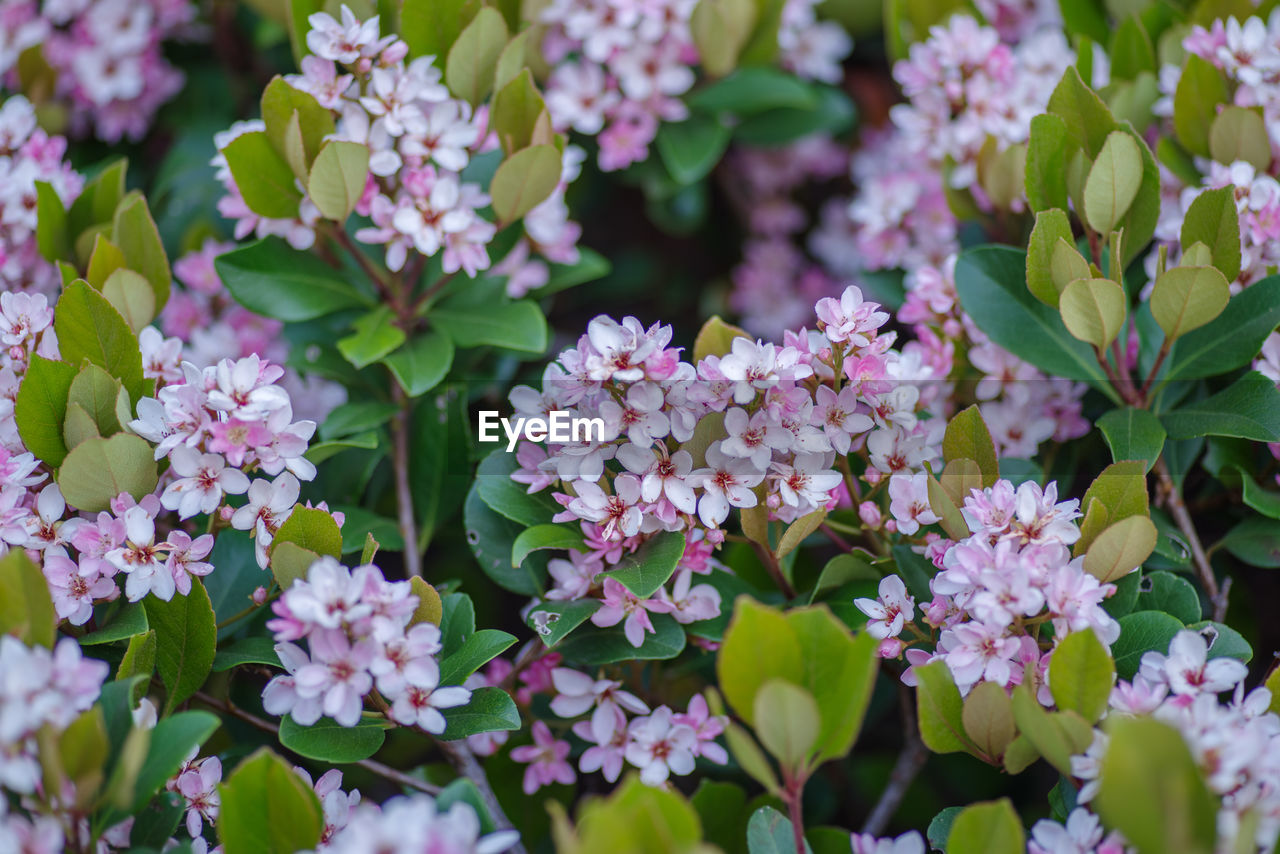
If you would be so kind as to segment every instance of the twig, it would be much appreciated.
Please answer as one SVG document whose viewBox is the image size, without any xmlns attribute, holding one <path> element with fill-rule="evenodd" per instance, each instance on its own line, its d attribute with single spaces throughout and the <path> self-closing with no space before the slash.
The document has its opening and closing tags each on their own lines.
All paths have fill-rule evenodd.
<svg viewBox="0 0 1280 854">
<path fill-rule="evenodd" d="M 1199 538 L 1180 491 L 1174 481 L 1163 456 L 1156 460 L 1154 469 L 1167 496 L 1166 505 L 1186 540 L 1191 551 L 1193 560 L 1207 595 L 1213 606 L 1214 620 L 1220 622 L 1225 616 L 1228 603 L 1229 584 L 1225 584 L 1220 588 L 1211 565 Z"/>
<path fill-rule="evenodd" d="M 465 740 L 449 741 L 436 740 L 437 745 L 455 770 L 462 776 L 470 780 L 478 789 L 491 818 L 499 829 L 513 827 L 511 821 L 506 817 L 481 765 L 467 745 Z M 508 849 L 513 854 L 526 854 L 526 850 L 520 842 Z"/>
<path fill-rule="evenodd" d="M 828 538 L 836 545 L 846 552 L 854 552 L 853 546 L 838 533 L 834 530 L 832 526 L 824 522 L 819 527 Z"/>
<path fill-rule="evenodd" d="M 909 690 L 900 690 L 905 744 L 891 772 L 888 783 L 862 828 L 862 833 L 880 837 L 903 800 L 910 786 L 928 759 L 929 751 L 919 737 Z"/>
<path fill-rule="evenodd" d="M 756 553 L 759 559 L 785 598 L 790 599 L 796 595 L 796 591 L 782 571 L 778 561 L 769 548 L 753 540 L 750 544 Z"/>
<path fill-rule="evenodd" d="M 399 523 L 404 543 L 403 558 L 407 574 L 411 577 L 422 577 L 421 555 L 418 541 L 409 468 L 410 458 L 409 445 L 411 400 L 407 398 L 398 381 L 393 378 L 391 387 L 394 399 L 399 409 L 392 421 L 393 455 L 393 465 L 399 514 Z"/>
<path fill-rule="evenodd" d="M 438 794 L 442 788 L 411 776 L 384 764 L 371 759 L 364 759 L 353 763 L 376 775 L 400 785 L 433 795 Z M 278 736 L 279 728 L 276 724 L 258 717 L 236 706 L 230 702 L 202 692 L 197 692 L 194 696 L 197 700 L 221 710 L 228 714 L 265 732 Z"/>
</svg>

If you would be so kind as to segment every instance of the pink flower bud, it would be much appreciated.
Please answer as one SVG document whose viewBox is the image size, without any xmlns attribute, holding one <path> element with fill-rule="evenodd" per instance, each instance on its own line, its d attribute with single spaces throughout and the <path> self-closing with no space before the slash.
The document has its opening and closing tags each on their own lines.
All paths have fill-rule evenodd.
<svg viewBox="0 0 1280 854">
<path fill-rule="evenodd" d="M 868 468 L 863 475 L 863 479 L 869 484 L 873 486 L 877 484 L 882 479 L 883 475 L 879 470 L 872 468 Z"/>
<path fill-rule="evenodd" d="M 901 656 L 904 648 L 903 642 L 897 638 L 885 638 L 879 642 L 877 650 L 877 655 L 882 658 L 887 659 L 895 659 Z"/>
<path fill-rule="evenodd" d="M 707 531 L 705 535 L 706 541 L 715 545 L 719 545 L 723 543 L 726 535 L 723 529 L 716 528 Z"/>
<path fill-rule="evenodd" d="M 859 505 L 858 510 L 859 516 L 863 523 L 873 530 L 880 527 L 882 520 L 880 509 L 873 501 L 864 501 Z"/>
<path fill-rule="evenodd" d="M 897 521 L 893 519 L 889 519 L 885 521 L 884 526 L 885 531 L 889 533 L 896 533 L 898 529 Z"/>
<path fill-rule="evenodd" d="M 260 606 L 264 604 L 267 600 L 268 593 L 266 588 L 262 586 L 258 586 L 252 594 L 251 598 L 254 604 Z"/>
<path fill-rule="evenodd" d="M 228 505 L 223 505 L 218 512 L 223 522 L 229 522 L 234 514 L 236 509 Z"/>
</svg>

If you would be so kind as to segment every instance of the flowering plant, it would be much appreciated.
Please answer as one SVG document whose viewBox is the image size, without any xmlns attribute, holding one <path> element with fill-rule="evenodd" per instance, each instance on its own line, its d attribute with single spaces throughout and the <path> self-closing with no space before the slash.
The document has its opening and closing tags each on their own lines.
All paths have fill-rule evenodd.
<svg viewBox="0 0 1280 854">
<path fill-rule="evenodd" d="M 1273 851 L 1280 833 L 1280 684 L 1261 651 L 1280 647 L 1266 610 L 1280 547 L 1280 286 L 1274 247 L 1280 210 L 1280 19 L 1247 4 L 1226 17 L 1216 4 L 889 0 L 876 33 L 850 34 L 859 9 L 807 0 L 434 0 L 189 5 L 0 1 L 0 83 L 16 90 L 0 111 L 0 852 L 649 852 L 1045 854 Z M 165 59 L 165 39 L 209 36 L 218 54 L 250 40 L 264 50 L 235 81 L 249 96 L 182 131 L 167 119 L 209 74 L 198 58 Z M 63 134 L 138 140 L 143 157 L 96 162 Z"/>
</svg>

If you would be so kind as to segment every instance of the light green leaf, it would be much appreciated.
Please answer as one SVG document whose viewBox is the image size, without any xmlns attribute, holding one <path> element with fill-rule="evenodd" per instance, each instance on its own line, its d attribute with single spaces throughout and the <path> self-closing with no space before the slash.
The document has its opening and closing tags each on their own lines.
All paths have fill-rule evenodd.
<svg viewBox="0 0 1280 854">
<path fill-rule="evenodd" d="M 531 552 L 541 549 L 550 549 L 554 550 L 571 549 L 582 550 L 583 536 L 580 529 L 558 524 L 547 524 L 532 527 L 525 530 L 516 538 L 512 550 L 512 567 L 518 567 Z"/>
<path fill-rule="evenodd" d="M 127 493 L 139 500 L 154 490 L 158 480 L 158 472 L 151 445 L 138 436 L 120 433 L 109 438 L 88 439 L 69 452 L 58 472 L 57 482 L 68 504 L 81 511 L 97 512 L 109 509 L 109 502 L 122 493 Z"/>
<path fill-rule="evenodd" d="M 1127 316 L 1127 302 L 1124 289 L 1110 278 L 1077 279 L 1066 286 L 1060 297 L 1059 307 L 1065 327 L 1073 336 L 1092 345 L 1099 350 L 1104 350 L 1118 335 Z"/>
<path fill-rule="evenodd" d="M 1115 666 L 1110 654 L 1091 629 L 1071 633 L 1062 639 L 1054 650 L 1049 667 L 1049 684 L 1055 703 L 1059 709 L 1075 711 L 1089 722 L 1097 721 L 1106 710 L 1115 675 Z"/>
<path fill-rule="evenodd" d="M 968 736 L 963 720 L 963 702 L 945 661 L 937 660 L 915 670 L 918 680 L 917 699 L 920 734 L 925 744 L 935 753 L 949 753 L 962 751 L 977 752 L 978 748 Z"/>
<path fill-rule="evenodd" d="M 120 269 L 111 273 L 102 285 L 102 295 L 121 315 L 135 334 L 139 332 L 149 324 L 156 314 L 155 293 L 147 279 L 129 269 Z"/>
<path fill-rule="evenodd" d="M 29 645 L 53 646 L 58 621 L 43 573 L 22 549 L 12 549 L 0 559 L 0 633 L 11 635 Z"/>
<path fill-rule="evenodd" d="M 962 714 L 962 721 L 965 733 L 982 753 L 992 761 L 998 761 L 1017 734 L 1011 701 L 1003 686 L 996 683 L 984 681 L 976 684 L 964 700 Z"/>
<path fill-rule="evenodd" d="M 1227 105 L 1213 121 L 1209 136 L 1209 148 L 1212 159 L 1226 166 L 1238 161 L 1249 162 L 1259 173 L 1265 173 L 1270 167 L 1272 156 L 1268 132 L 1263 118 L 1259 109 Z"/>
<path fill-rule="evenodd" d="M 1134 138 L 1124 131 L 1113 131 L 1108 137 L 1089 172 L 1084 188 L 1085 212 L 1089 225 L 1100 234 L 1108 235 L 1127 212 L 1137 195 L 1142 180 L 1142 154 Z"/>
<path fill-rule="evenodd" d="M 1280 323 L 1280 276 L 1270 276 L 1245 289 L 1231 298 L 1225 310 L 1212 322 L 1187 334 L 1175 343 L 1166 364 L 1165 380 L 1194 379 L 1220 375 L 1249 364 L 1257 355 L 1264 341 Z"/>
<path fill-rule="evenodd" d="M 103 368 L 123 383 L 135 400 L 140 396 L 144 385 L 141 356 L 136 337 L 122 316 L 103 296 L 81 279 L 65 288 L 58 301 L 54 324 L 63 361 L 77 366 L 83 360 Z"/>
<path fill-rule="evenodd" d="M 348 141 L 331 140 L 324 143 L 311 167 L 307 181 L 308 193 L 323 217 L 343 223 L 354 209 L 365 189 L 370 153 L 368 147 L 362 144 Z"/>
<path fill-rule="evenodd" d="M 1181 245 L 1186 249 L 1198 242 L 1206 245 L 1210 250 L 1214 264 L 1229 281 L 1235 279 L 1240 273 L 1241 255 L 1238 215 L 1233 186 L 1203 190 L 1193 201 L 1184 216 L 1180 234 Z"/>
<path fill-rule="evenodd" d="M 65 362 L 49 360 L 33 354 L 15 400 L 14 414 L 19 433 L 25 446 L 40 460 L 55 468 L 61 465 L 67 453 L 67 448 L 63 440 L 63 426 L 70 387 L 77 374 L 77 368 Z"/>
<path fill-rule="evenodd" d="M 1025 833 L 1021 822 L 1010 801 L 1006 798 L 998 801 L 976 804 L 968 807 L 955 818 L 948 836 L 946 848 L 948 854 L 1023 854 L 1025 847 Z"/>
<path fill-rule="evenodd" d="M 238 766 L 219 787 L 221 803 L 217 824 L 218 838 L 226 854 L 291 854 L 316 847 L 320 840 L 324 824 L 322 808 L 311 787 L 282 760 L 266 748 L 261 748 Z"/>
<path fill-rule="evenodd" d="M 1222 272 L 1215 267 L 1180 266 L 1166 271 L 1156 279 L 1150 298 L 1150 307 L 1154 317 L 1169 341 L 1175 340 L 1191 330 L 1201 327 L 1218 317 L 1228 305 L 1230 294 L 1228 283 Z"/>
<path fill-rule="evenodd" d="M 1049 208 L 1037 212 L 1028 247 L 1026 275 L 1027 286 L 1033 295 L 1042 302 L 1056 308 L 1062 288 L 1071 280 L 1083 276 L 1074 276 L 1061 282 L 1061 288 L 1054 273 L 1054 256 L 1060 241 L 1070 241 L 1072 233 L 1068 217 L 1063 209 Z M 1084 276 L 1088 275 L 1086 263 Z"/>
<path fill-rule="evenodd" d="M 359 370 L 389 355 L 406 341 L 405 332 L 395 323 L 391 307 L 384 304 L 357 319 L 353 322 L 354 334 L 338 339 L 337 346 L 344 358 Z"/>
<path fill-rule="evenodd" d="M 444 68 L 446 83 L 455 96 L 467 101 L 473 107 L 479 105 L 490 92 L 499 59 L 508 42 L 508 29 L 500 12 L 490 7 L 482 7 L 471 21 L 461 32 L 449 51 Z"/>
<path fill-rule="evenodd" d="M 237 186 L 247 206 L 259 216 L 275 219 L 292 219 L 298 216 L 302 193 L 296 186 L 294 173 L 282 155 L 276 151 L 266 133 L 257 131 L 242 134 L 230 142 L 222 151 Z"/>
<path fill-rule="evenodd" d="M 538 306 L 529 299 L 481 307 L 454 307 L 447 301 L 431 312 L 431 317 L 436 329 L 447 334 L 458 347 L 496 346 L 523 352 L 542 353 L 546 349 L 548 337 L 546 320 Z"/>
<path fill-rule="evenodd" d="M 1157 538 L 1157 530 L 1149 518 L 1141 515 L 1133 515 L 1115 522 L 1102 531 L 1089 546 L 1086 552 L 1083 568 L 1104 583 L 1114 582 L 1140 566 L 1154 550 Z"/>
<path fill-rule="evenodd" d="M 517 220 L 550 197 L 559 184 L 561 172 L 561 154 L 554 145 L 541 144 L 522 149 L 507 157 L 497 169 L 490 186 L 493 209 L 501 223 L 511 223 Z"/>
<path fill-rule="evenodd" d="M 138 194 L 130 194 L 123 199 L 115 210 L 112 222 L 112 241 L 119 248 L 127 263 L 128 268 L 142 275 L 151 286 L 154 297 L 154 312 L 160 312 L 168 302 L 171 286 L 170 265 L 156 224 L 143 197 Z"/>
<path fill-rule="evenodd" d="M 385 739 L 385 729 L 378 722 L 362 721 L 354 727 L 343 726 L 326 717 L 309 726 L 301 726 L 291 716 L 286 716 L 280 722 L 279 739 L 282 746 L 304 757 L 318 761 L 340 765 L 357 762 L 372 756 L 380 749 Z"/>
<path fill-rule="evenodd" d="M 952 417 L 946 427 L 942 445 L 944 460 L 949 463 L 954 460 L 967 459 L 975 461 L 982 473 L 984 487 L 992 487 L 999 478 L 999 468 L 994 443 L 977 405 L 971 405 Z"/>
<path fill-rule="evenodd" d="M 1197 55 L 1189 52 L 1174 95 L 1173 126 L 1178 140 L 1190 153 L 1205 157 L 1211 156 L 1209 141 L 1210 132 L 1219 105 L 1231 101 L 1223 75 L 1213 64 Z"/>
</svg>

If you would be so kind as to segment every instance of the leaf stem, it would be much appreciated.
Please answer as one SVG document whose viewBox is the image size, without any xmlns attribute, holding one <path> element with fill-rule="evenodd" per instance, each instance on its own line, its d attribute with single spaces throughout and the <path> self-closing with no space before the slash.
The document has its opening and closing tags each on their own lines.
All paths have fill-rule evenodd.
<svg viewBox="0 0 1280 854">
<path fill-rule="evenodd" d="M 410 460 L 409 442 L 410 428 L 410 408 L 412 403 L 394 377 L 391 388 L 394 400 L 399 409 L 392 421 L 392 441 L 393 465 L 396 488 L 400 530 L 405 544 L 403 555 L 406 573 L 410 577 L 422 577 L 421 551 L 418 546 L 418 539 L 409 468 Z"/>
</svg>

